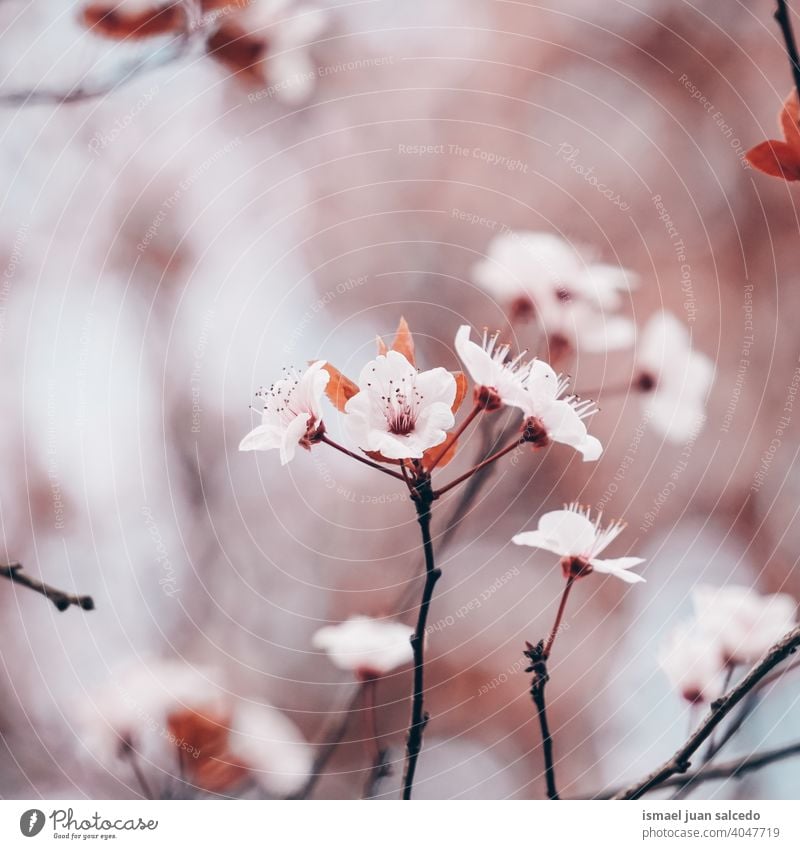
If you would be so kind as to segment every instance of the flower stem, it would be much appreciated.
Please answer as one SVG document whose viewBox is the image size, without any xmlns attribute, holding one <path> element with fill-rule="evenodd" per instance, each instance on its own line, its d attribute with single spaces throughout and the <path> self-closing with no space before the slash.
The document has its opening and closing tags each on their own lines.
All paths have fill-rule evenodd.
<svg viewBox="0 0 800 849">
<path fill-rule="evenodd" d="M 427 471 L 430 472 L 434 469 L 447 453 L 455 442 L 459 439 L 464 432 L 484 408 L 484 405 L 476 402 L 469 414 L 455 432 L 446 440 L 441 449 L 427 467 Z"/>
<path fill-rule="evenodd" d="M 786 0 L 777 0 L 777 9 L 773 15 L 781 30 L 786 45 L 788 57 L 790 62 L 793 78 L 795 88 L 800 96 L 800 60 L 791 22 L 788 6 Z"/>
<path fill-rule="evenodd" d="M 543 659 L 546 661 L 549 657 L 555 640 L 560 628 L 570 591 L 575 581 L 575 577 L 569 577 L 566 582 L 553 626 L 543 649 Z"/>
<path fill-rule="evenodd" d="M 512 451 L 524 442 L 523 438 L 517 437 L 508 445 L 484 460 L 434 493 L 434 498 L 438 498 L 472 476 L 479 471 Z"/>
<path fill-rule="evenodd" d="M 431 516 L 431 506 L 435 496 L 430 485 L 430 479 L 426 478 L 418 485 L 414 500 L 424 548 L 426 575 L 415 630 L 411 638 L 414 662 L 412 702 L 410 723 L 407 736 L 406 759 L 403 780 L 403 800 L 409 800 L 411 796 L 418 757 L 422 746 L 423 734 L 429 718 L 424 709 L 424 667 L 425 635 L 427 619 L 433 591 L 442 571 L 435 566 L 433 547 L 430 528 Z"/>
<path fill-rule="evenodd" d="M 384 473 L 399 480 L 404 480 L 403 475 L 393 471 L 356 453 L 351 451 L 328 437 L 326 433 L 318 437 L 320 441 L 334 448 L 344 454 L 368 466 Z"/>
</svg>

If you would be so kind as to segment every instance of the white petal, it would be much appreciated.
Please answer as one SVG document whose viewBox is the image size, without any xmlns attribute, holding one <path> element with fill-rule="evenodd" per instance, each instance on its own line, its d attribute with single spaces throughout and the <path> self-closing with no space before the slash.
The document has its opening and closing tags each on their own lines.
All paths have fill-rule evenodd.
<svg viewBox="0 0 800 849">
<path fill-rule="evenodd" d="M 423 398 L 424 406 L 442 403 L 448 407 L 452 407 L 457 389 L 455 378 L 447 369 L 438 367 L 427 371 L 419 372 L 416 376 L 415 383 L 417 390 Z M 452 422 L 445 427 L 452 427 Z"/>
<path fill-rule="evenodd" d="M 258 426 L 248 433 L 241 441 L 239 445 L 239 451 L 269 450 L 282 447 L 283 433 L 281 429 L 272 424 L 263 424 Z"/>
<path fill-rule="evenodd" d="M 578 556 L 587 554 L 591 549 L 595 539 L 596 529 L 594 524 L 585 516 L 572 510 L 559 510 L 546 513 L 539 519 L 538 530 L 554 544 L 556 550 L 563 555 Z"/>
<path fill-rule="evenodd" d="M 495 368 L 492 359 L 483 347 L 470 340 L 471 328 L 467 325 L 462 325 L 457 332 L 455 339 L 455 347 L 459 357 L 467 369 L 474 382 L 478 385 L 493 387 L 495 383 Z"/>
<path fill-rule="evenodd" d="M 558 543 L 550 539 L 539 530 L 534 531 L 523 532 L 512 537 L 512 543 L 517 545 L 533 547 L 552 552 L 560 556 L 564 556 Z"/>
<path fill-rule="evenodd" d="M 643 577 L 635 573 L 627 571 L 632 567 L 644 562 L 644 558 L 632 557 L 620 557 L 622 558 L 602 559 L 592 559 L 590 563 L 595 572 L 613 575 L 628 583 L 636 583 L 646 581 Z"/>
<path fill-rule="evenodd" d="M 305 416 L 297 416 L 288 424 L 284 432 L 280 450 L 281 464 L 286 465 L 294 458 L 297 447 L 301 439 L 305 436 L 308 426 L 309 419 Z"/>
</svg>

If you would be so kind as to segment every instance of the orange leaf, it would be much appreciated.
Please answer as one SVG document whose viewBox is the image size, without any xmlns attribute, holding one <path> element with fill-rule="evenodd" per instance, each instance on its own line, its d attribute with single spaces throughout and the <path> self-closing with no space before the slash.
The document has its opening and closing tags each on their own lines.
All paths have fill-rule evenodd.
<svg viewBox="0 0 800 849">
<path fill-rule="evenodd" d="M 339 411 L 343 413 L 345 405 L 348 400 L 359 392 L 358 386 L 328 362 L 322 367 L 331 375 L 325 391 L 328 398 Z"/>
<path fill-rule="evenodd" d="M 154 3 L 152 8 L 135 11 L 124 9 L 125 3 L 98 2 L 87 5 L 81 12 L 82 23 L 95 34 L 118 40 L 145 38 L 183 30 L 186 25 L 186 16 L 183 7 L 177 3 Z"/>
<path fill-rule="evenodd" d="M 422 462 L 424 467 L 428 468 L 441 451 L 443 446 L 452 436 L 455 431 L 448 432 L 448 433 L 445 441 L 439 445 L 429 449 L 423 454 Z M 440 468 L 445 466 L 453 460 L 457 451 L 458 440 L 454 440 L 437 464 L 435 468 Z"/>
<path fill-rule="evenodd" d="M 453 414 L 457 413 L 466 396 L 468 385 L 467 379 L 463 372 L 459 371 L 455 372 L 451 372 L 456 382 L 456 393 L 454 401 L 451 408 Z"/>
<path fill-rule="evenodd" d="M 405 318 L 401 317 L 391 349 L 404 355 L 409 362 L 415 366 L 415 354 L 413 337 Z"/>
<path fill-rule="evenodd" d="M 758 145 L 747 152 L 746 159 L 756 169 L 771 176 L 782 178 L 788 181 L 795 181 L 800 180 L 800 156 L 788 143 L 772 140 L 768 140 Z"/>
<path fill-rule="evenodd" d="M 787 97 L 779 115 L 779 121 L 785 140 L 790 147 L 800 155 L 800 103 L 798 100 L 797 92 L 793 89 Z"/>
<path fill-rule="evenodd" d="M 385 355 L 388 349 L 384 341 L 380 336 L 376 336 L 376 340 L 377 350 L 378 355 Z"/>
</svg>

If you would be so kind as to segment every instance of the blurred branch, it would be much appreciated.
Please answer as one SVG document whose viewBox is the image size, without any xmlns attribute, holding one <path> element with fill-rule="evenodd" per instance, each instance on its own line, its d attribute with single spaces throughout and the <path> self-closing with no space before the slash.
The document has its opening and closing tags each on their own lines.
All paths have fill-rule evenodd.
<svg viewBox="0 0 800 849">
<path fill-rule="evenodd" d="M 34 88 L 8 92 L 0 92 L 0 106 L 21 106 L 45 104 L 58 105 L 91 100 L 103 96 L 112 92 L 145 73 L 168 65 L 187 55 L 196 43 L 204 39 L 205 34 L 197 0 L 183 0 L 183 5 L 186 11 L 184 27 L 169 43 L 144 58 L 121 68 L 111 78 L 90 83 L 76 83 L 72 88 L 60 89 Z"/>
<path fill-rule="evenodd" d="M 800 60 L 791 22 L 789 9 L 786 0 L 777 0 L 777 7 L 774 17 L 780 27 L 786 46 L 787 52 L 791 67 L 795 88 L 800 95 Z"/>
<path fill-rule="evenodd" d="M 0 565 L 0 575 L 14 583 L 24 586 L 42 595 L 52 601 L 59 611 L 63 611 L 73 605 L 77 606 L 85 610 L 93 610 L 95 606 L 91 596 L 80 596 L 62 591 L 31 577 L 22 571 L 23 568 L 21 564 L 16 563 L 8 565 Z"/>
<path fill-rule="evenodd" d="M 614 798 L 634 800 L 661 786 L 674 775 L 687 773 L 691 764 L 690 759 L 734 707 L 761 683 L 776 666 L 796 651 L 800 643 L 800 626 L 790 632 L 770 649 L 767 653 L 736 686 L 721 698 L 711 703 L 709 714 L 698 728 L 672 757 L 645 778 L 616 794 Z"/>
<path fill-rule="evenodd" d="M 673 775 L 661 783 L 657 789 L 682 788 L 690 784 L 699 784 L 713 780 L 722 780 L 730 778 L 738 778 L 747 773 L 756 771 L 770 765 L 795 756 L 800 755 L 800 741 L 784 746 L 758 753 L 751 753 L 743 757 L 731 760 L 715 766 L 710 764 L 702 767 L 698 770 L 680 775 Z M 587 798 L 599 800 L 616 798 L 622 792 L 622 788 L 616 788 L 602 793 L 591 795 Z"/>
</svg>

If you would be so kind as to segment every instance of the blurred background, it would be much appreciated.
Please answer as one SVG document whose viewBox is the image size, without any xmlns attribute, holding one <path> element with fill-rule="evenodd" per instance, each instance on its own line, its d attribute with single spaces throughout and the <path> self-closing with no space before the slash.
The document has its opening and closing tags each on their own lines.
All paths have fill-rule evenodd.
<svg viewBox="0 0 800 849">
<path fill-rule="evenodd" d="M 97 756 L 87 742 L 84 710 L 124 665 L 160 659 L 217 669 L 227 691 L 253 704 L 273 704 L 315 749 L 351 698 L 356 685 L 310 644 L 315 630 L 357 614 L 415 619 L 402 591 L 420 568 L 415 517 L 401 487 L 321 446 L 282 469 L 276 454 L 239 454 L 238 442 L 253 425 L 252 394 L 286 367 L 323 356 L 353 377 L 404 314 L 414 329 L 420 365 L 458 367 L 452 340 L 460 323 L 501 329 L 519 348 L 537 345 L 533 324 L 508 325 L 504 305 L 478 286 L 472 270 L 503 228 L 551 232 L 639 276 L 622 309 L 640 326 L 659 308 L 675 313 L 717 368 L 704 428 L 696 440 L 675 446 L 645 422 L 637 396 L 605 399 L 590 428 L 607 447 L 599 463 L 585 464 L 567 447 L 498 468 L 439 556 L 443 571 L 431 612 L 428 725 L 415 794 L 421 798 L 542 798 L 542 762 L 522 648 L 547 633 L 563 582 L 553 557 L 509 544 L 543 512 L 577 499 L 629 523 L 620 552 L 646 556 L 641 587 L 598 577 L 576 587 L 548 692 L 563 795 L 585 795 L 649 771 L 684 739 L 690 717 L 655 660 L 664 634 L 687 614 L 694 584 L 736 582 L 800 596 L 797 562 L 800 431 L 787 398 L 798 385 L 798 212 L 792 187 L 748 169 L 744 150 L 777 132 L 776 114 L 792 83 L 770 2 L 659 2 L 410 2 L 265 3 L 259 14 L 213 2 L 195 7 L 181 34 L 126 31 L 148 3 L 105 4 L 4 0 L 0 3 L 2 143 L 0 326 L 2 417 L 0 500 L 3 558 L 62 588 L 93 595 L 97 610 L 58 612 L 40 596 L 0 582 L 0 795 L 29 798 L 134 797 L 141 792 L 128 769 Z M 787 679 L 760 706 L 728 754 L 792 741 L 800 684 Z M 359 797 L 366 767 L 363 718 L 358 710 L 314 795 L 323 798 Z M 789 761 L 741 780 L 704 785 L 695 796 L 797 798 L 800 767 Z M 378 722 L 395 759 L 402 757 L 411 674 L 404 668 L 380 683 Z M 633 351 L 583 354 L 564 366 L 579 388 L 629 380 Z M 467 441 L 453 470 L 467 469 L 478 439 Z M 433 523 L 441 536 L 453 501 L 443 501 Z M 380 788 L 394 794 L 400 768 Z"/>
</svg>

